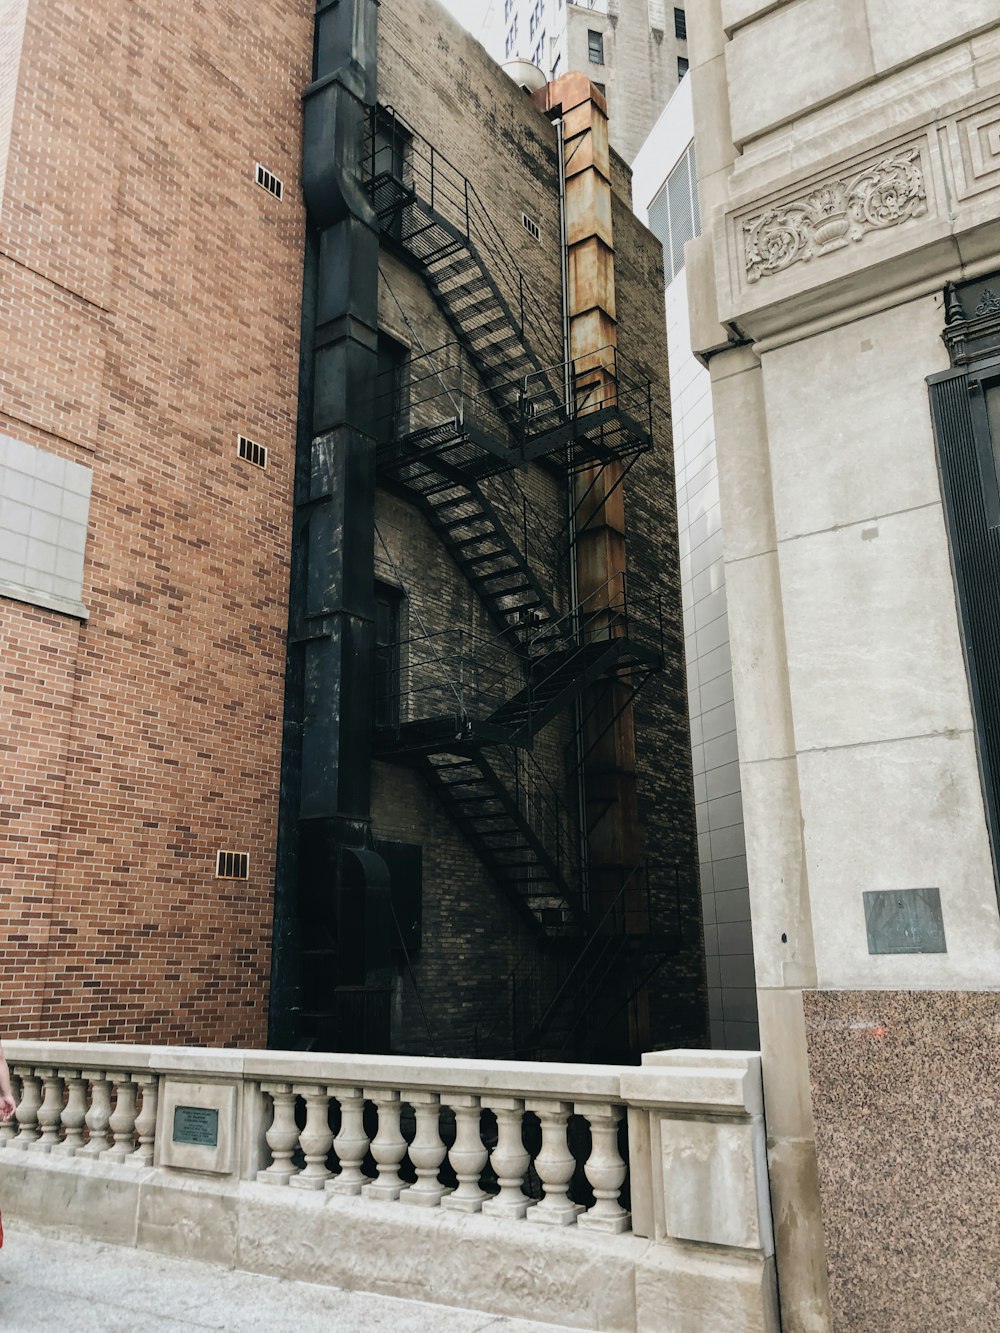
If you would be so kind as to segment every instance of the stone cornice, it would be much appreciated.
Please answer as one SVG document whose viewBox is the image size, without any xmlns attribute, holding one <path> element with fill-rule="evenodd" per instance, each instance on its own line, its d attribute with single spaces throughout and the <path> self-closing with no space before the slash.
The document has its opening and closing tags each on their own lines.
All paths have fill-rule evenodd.
<svg viewBox="0 0 1000 1333">
<path fill-rule="evenodd" d="M 809 260 L 863 239 L 868 232 L 895 226 L 926 213 L 926 194 L 920 144 L 912 144 L 873 160 L 850 176 L 829 180 L 808 194 L 773 207 L 741 224 L 746 279 L 750 284 L 789 267 L 793 263 Z"/>
<path fill-rule="evenodd" d="M 1000 254 L 1000 89 L 945 107 L 935 119 L 903 125 L 891 140 L 859 144 L 854 154 L 820 165 L 762 196 L 734 199 L 714 231 L 719 321 L 756 341 L 794 336 L 795 329 L 883 299 L 886 305 L 916 285 L 940 283 L 981 267 L 983 262 Z"/>
</svg>

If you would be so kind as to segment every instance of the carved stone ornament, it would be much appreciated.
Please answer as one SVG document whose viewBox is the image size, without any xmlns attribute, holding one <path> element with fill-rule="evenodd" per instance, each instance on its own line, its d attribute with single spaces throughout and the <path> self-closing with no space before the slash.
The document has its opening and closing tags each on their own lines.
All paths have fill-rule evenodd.
<svg viewBox="0 0 1000 1333">
<path fill-rule="evenodd" d="M 926 213 L 926 194 L 918 147 L 908 147 L 878 160 L 851 177 L 827 183 L 800 199 L 785 203 L 743 223 L 747 280 L 752 283 L 802 261 L 839 249 L 864 237 L 869 231 L 885 229 Z"/>
</svg>

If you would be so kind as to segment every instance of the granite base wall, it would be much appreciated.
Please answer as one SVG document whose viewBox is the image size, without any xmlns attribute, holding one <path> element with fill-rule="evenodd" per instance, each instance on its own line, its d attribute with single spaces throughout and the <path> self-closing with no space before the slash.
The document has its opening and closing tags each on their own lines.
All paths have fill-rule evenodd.
<svg viewBox="0 0 1000 1333">
<path fill-rule="evenodd" d="M 1000 1031 L 1000 993 L 943 991 L 813 991 L 804 993 L 806 1035 L 834 1329 L 902 1333 L 919 1329 L 989 1333 L 996 1328 L 1000 1297 L 1000 1182 L 1000 1077 L 997 1066 L 997 1038 Z"/>
</svg>

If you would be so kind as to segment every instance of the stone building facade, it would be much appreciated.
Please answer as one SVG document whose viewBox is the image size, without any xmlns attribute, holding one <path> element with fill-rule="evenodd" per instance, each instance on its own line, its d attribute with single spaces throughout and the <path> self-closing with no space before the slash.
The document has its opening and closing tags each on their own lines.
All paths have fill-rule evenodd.
<svg viewBox="0 0 1000 1333">
<path fill-rule="evenodd" d="M 630 164 L 688 66 L 686 15 L 684 6 L 673 6 L 661 0 L 583 0 L 580 4 L 561 0 L 493 0 L 483 36 L 488 49 L 497 61 L 530 60 L 552 79 L 570 71 L 584 72 L 595 81 L 608 100 L 611 143 Z"/>
<path fill-rule="evenodd" d="M 691 13 L 694 116 L 704 234 L 686 247 L 693 344 L 712 376 L 780 1292 L 786 1329 L 992 1328 L 996 1322 L 998 1257 L 995 1227 L 995 1040 L 998 1006 L 996 576 L 1000 263 L 1000 24 L 989 0 L 933 9 L 860 0 L 710 1 Z"/>
<path fill-rule="evenodd" d="M 705 1006 L 669 441 L 659 245 L 631 216 L 627 168 L 601 148 L 602 102 L 586 101 L 600 219 L 571 283 L 598 282 L 591 322 L 605 338 L 567 366 L 564 342 L 560 131 L 432 0 L 320 7 L 276 3 L 251 22 L 213 5 L 177 24 L 112 2 L 59 16 L 35 1 L 4 6 L 0 59 L 14 71 L 0 118 L 2 260 L 10 342 L 0 373 L 0 608 L 5 636 L 3 898 L 8 1031 L 175 1042 L 341 1045 L 433 1052 L 578 1050 L 585 1028 L 608 1028 L 615 1049 L 703 1043 Z M 617 891 L 587 890 L 600 784 L 626 783 L 636 815 L 607 817 L 632 848 Z M 581 610 L 566 529 L 571 522 L 628 539 L 628 574 L 613 564 Z M 435 274 L 416 232 L 451 250 Z M 480 795 L 505 847 L 469 814 Z M 594 758 L 612 744 L 617 758 L 598 773 Z M 627 475 L 598 505 L 614 466 Z"/>
</svg>

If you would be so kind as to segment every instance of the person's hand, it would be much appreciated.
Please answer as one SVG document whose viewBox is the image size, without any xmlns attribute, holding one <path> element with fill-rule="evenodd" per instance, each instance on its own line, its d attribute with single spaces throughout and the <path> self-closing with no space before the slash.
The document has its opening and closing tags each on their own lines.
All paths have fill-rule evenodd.
<svg viewBox="0 0 1000 1333">
<path fill-rule="evenodd" d="M 7 1095 L 0 1097 L 0 1120 L 7 1121 L 13 1117 L 15 1112 L 15 1103 L 12 1096 Z"/>
</svg>

